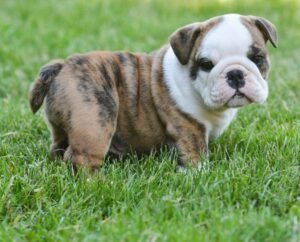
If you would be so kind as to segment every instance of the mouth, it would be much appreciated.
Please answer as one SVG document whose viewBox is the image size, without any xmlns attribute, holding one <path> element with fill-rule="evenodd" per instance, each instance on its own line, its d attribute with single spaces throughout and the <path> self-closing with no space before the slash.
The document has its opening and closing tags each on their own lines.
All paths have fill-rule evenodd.
<svg viewBox="0 0 300 242">
<path fill-rule="evenodd" d="M 245 98 L 243 97 L 247 98 L 246 95 L 238 90 L 236 90 L 236 91 L 232 97 L 230 98 L 236 98 L 234 97 L 241 98 Z"/>
<path fill-rule="evenodd" d="M 252 100 L 248 98 L 245 94 L 238 90 L 236 90 L 236 91 L 228 101 L 226 104 L 226 106 L 232 108 L 236 108 L 248 105 L 248 104 L 252 103 Z"/>
</svg>

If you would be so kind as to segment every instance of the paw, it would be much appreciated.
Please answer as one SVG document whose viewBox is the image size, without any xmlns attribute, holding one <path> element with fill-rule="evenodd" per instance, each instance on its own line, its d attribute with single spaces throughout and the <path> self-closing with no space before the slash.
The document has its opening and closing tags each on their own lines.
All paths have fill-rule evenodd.
<svg viewBox="0 0 300 242">
<path fill-rule="evenodd" d="M 64 157 L 65 149 L 62 149 L 58 147 L 54 147 L 56 148 L 51 148 L 50 153 L 50 158 L 54 160 L 61 159 Z"/>
<path fill-rule="evenodd" d="M 176 168 L 176 172 L 185 174 L 189 172 L 193 172 L 197 171 L 195 172 L 208 173 L 210 171 L 209 162 L 207 161 L 205 161 L 200 163 L 195 167 L 189 166 L 177 165 Z"/>
<path fill-rule="evenodd" d="M 176 168 L 176 172 L 181 173 L 182 173 L 186 174 L 188 169 L 184 166 L 181 165 L 177 165 Z"/>
<path fill-rule="evenodd" d="M 208 173 L 210 170 L 210 166 L 209 161 L 204 161 L 200 163 L 199 163 L 196 169 L 200 172 L 204 173 Z"/>
</svg>

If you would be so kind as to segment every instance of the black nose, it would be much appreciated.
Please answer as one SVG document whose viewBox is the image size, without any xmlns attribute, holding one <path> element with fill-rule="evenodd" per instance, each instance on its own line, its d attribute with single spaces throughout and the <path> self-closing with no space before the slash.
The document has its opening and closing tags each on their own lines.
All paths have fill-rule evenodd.
<svg viewBox="0 0 300 242">
<path fill-rule="evenodd" d="M 237 89 L 243 87 L 245 84 L 244 75 L 242 71 L 237 69 L 233 70 L 232 70 L 227 73 L 227 82 L 231 88 Z"/>
</svg>

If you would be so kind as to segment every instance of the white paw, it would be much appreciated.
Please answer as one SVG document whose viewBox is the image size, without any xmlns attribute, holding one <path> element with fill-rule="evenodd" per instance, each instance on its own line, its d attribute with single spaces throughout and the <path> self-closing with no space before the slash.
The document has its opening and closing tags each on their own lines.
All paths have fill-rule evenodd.
<svg viewBox="0 0 300 242">
<path fill-rule="evenodd" d="M 195 171 L 203 173 L 208 173 L 210 170 L 209 163 L 208 161 L 204 161 L 204 162 L 199 163 L 197 167 L 196 168 L 190 167 L 186 167 L 178 165 L 177 164 L 176 171 L 176 172 L 185 174 L 189 172 L 193 172 Z"/>
<path fill-rule="evenodd" d="M 187 168 L 183 166 L 177 165 L 176 170 L 176 172 L 181 173 L 182 173 L 186 174 L 188 169 Z"/>
<path fill-rule="evenodd" d="M 197 169 L 198 171 L 204 173 L 208 173 L 210 170 L 210 166 L 208 165 L 210 165 L 208 161 L 204 161 L 204 162 L 199 163 Z"/>
</svg>

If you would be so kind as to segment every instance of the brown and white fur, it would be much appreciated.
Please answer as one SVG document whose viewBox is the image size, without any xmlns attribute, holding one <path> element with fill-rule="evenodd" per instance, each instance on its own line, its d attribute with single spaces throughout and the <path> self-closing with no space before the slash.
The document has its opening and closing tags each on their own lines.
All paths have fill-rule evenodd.
<svg viewBox="0 0 300 242">
<path fill-rule="evenodd" d="M 229 14 L 186 26 L 177 30 L 170 38 L 170 44 L 151 54 L 134 54 L 126 52 L 95 52 L 74 55 L 65 60 L 60 60 L 50 63 L 42 68 L 40 74 L 31 91 L 30 102 L 33 112 L 37 111 L 45 99 L 46 115 L 52 134 L 51 154 L 54 158 L 61 157 L 72 162 L 76 166 L 86 166 L 93 169 L 102 165 L 107 152 L 119 155 L 126 154 L 130 149 L 140 153 L 148 152 L 163 145 L 172 143 L 176 146 L 180 154 L 178 165 L 182 167 L 190 166 L 199 167 L 201 154 L 207 154 L 208 139 L 220 136 L 234 118 L 238 108 L 251 103 L 262 103 L 267 99 L 268 93 L 267 77 L 270 65 L 265 44 L 269 40 L 276 48 L 277 41 L 276 30 L 270 22 L 262 18 Z"/>
</svg>

